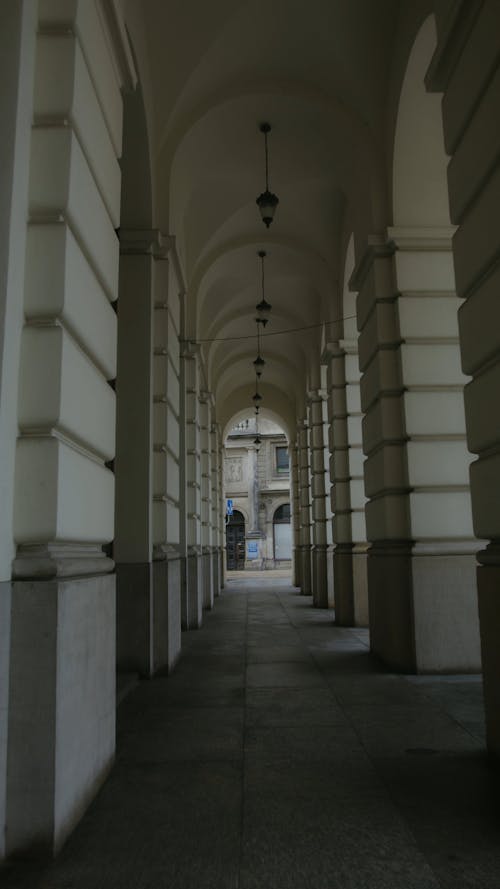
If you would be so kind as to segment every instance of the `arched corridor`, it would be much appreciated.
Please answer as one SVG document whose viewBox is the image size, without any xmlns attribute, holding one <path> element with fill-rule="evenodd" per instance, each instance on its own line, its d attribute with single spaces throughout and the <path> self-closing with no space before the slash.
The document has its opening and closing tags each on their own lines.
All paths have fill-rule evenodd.
<svg viewBox="0 0 500 889">
<path fill-rule="evenodd" d="M 278 690 L 284 662 L 289 680 L 315 676 L 310 693 L 337 694 L 325 724 L 295 685 L 293 718 L 326 741 L 309 750 L 311 771 L 320 759 L 337 764 L 336 728 L 381 783 L 363 796 L 346 764 L 344 804 L 363 834 L 363 800 L 379 798 L 410 831 L 413 851 L 431 882 L 452 877 L 418 819 L 425 802 L 442 812 L 433 787 L 442 788 L 453 837 L 489 823 L 485 764 L 500 755 L 500 302 L 500 115 L 500 4 L 493 0 L 183 0 L 3 0 L 0 11 L 0 360 L 0 858 L 59 856 L 98 793 L 113 793 L 131 737 L 153 760 L 183 741 L 168 702 L 212 681 L 236 640 L 238 669 L 221 683 L 250 697 L 262 687 L 245 681 L 258 674 Z M 290 833 L 282 835 L 286 854 L 311 818 L 324 848 L 319 858 L 344 874 L 337 810 L 290 740 L 291 765 L 302 795 L 295 805 L 285 786 Z M 275 748 L 260 748 L 237 700 L 239 767 L 256 821 L 261 819 L 258 764 L 251 782 L 242 753 L 275 761 Z M 275 863 L 257 829 L 242 828 L 241 881 L 268 883 Z M 228 575 L 227 566 L 245 571 L 291 568 L 292 590 L 259 592 Z M 484 690 L 484 733 L 479 735 L 458 703 Z M 123 722 L 115 772 L 117 702 L 134 685 L 119 714 L 130 714 L 130 739 Z M 457 794 L 459 765 L 477 817 L 475 828 Z M 262 849 L 262 872 L 247 870 L 251 843 Z M 278 693 L 264 720 L 289 718 Z M 463 889 L 485 889 L 473 866 Z M 387 878 L 373 850 L 371 881 Z M 139 737 L 141 703 L 153 708 Z M 229 502 L 244 521 L 228 526 Z M 374 767 L 378 742 L 390 758 Z M 210 741 L 214 717 L 200 712 Z M 197 813 L 191 796 L 192 832 L 199 835 Z M 178 792 L 194 786 L 187 767 Z M 149 748 L 148 719 L 160 736 Z M 314 889 L 327 877 L 311 869 Z M 436 844 L 448 842 L 436 820 Z M 405 855 L 405 885 L 414 878 Z M 248 605 L 248 628 L 239 622 Z"/>
<path fill-rule="evenodd" d="M 199 889 L 257 889 L 264 885 L 279 889 L 346 889 L 400 889 L 497 888 L 500 863 L 496 809 L 497 787 L 484 759 L 481 684 L 478 677 L 402 677 L 389 672 L 369 653 L 366 630 L 332 627 L 330 612 L 311 608 L 311 598 L 300 596 L 281 571 L 233 576 L 202 631 L 190 631 L 185 638 L 183 660 L 173 675 L 138 685 L 118 708 L 117 760 L 114 772 L 54 865 L 35 869 L 28 863 L 13 863 L 4 876 L 6 889 L 82 889 L 112 885 L 125 889 L 144 889 L 162 886 Z"/>
</svg>

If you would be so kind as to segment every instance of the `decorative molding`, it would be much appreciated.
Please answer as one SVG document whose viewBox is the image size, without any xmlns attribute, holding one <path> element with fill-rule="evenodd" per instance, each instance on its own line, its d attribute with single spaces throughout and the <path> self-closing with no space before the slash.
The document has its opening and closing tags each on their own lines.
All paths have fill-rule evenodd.
<svg viewBox="0 0 500 889">
<path fill-rule="evenodd" d="M 167 259 L 172 248 L 173 237 L 165 235 L 158 229 L 119 229 L 120 253 L 124 255 L 148 255 L 156 259 Z"/>
<path fill-rule="evenodd" d="M 13 579 L 27 579 L 34 578 L 45 579 L 106 574 L 114 571 L 114 561 L 106 556 L 99 544 L 59 543 L 45 543 L 47 544 L 18 545 L 16 557 L 13 562 L 12 571 Z"/>
<path fill-rule="evenodd" d="M 449 226 L 431 227 L 388 227 L 387 232 L 388 244 L 393 244 L 396 250 L 413 251 L 426 251 L 433 252 L 452 251 L 452 240 L 454 235 L 457 230 L 457 226 Z"/>
<path fill-rule="evenodd" d="M 367 246 L 364 252 L 352 273 L 348 283 L 349 290 L 359 292 L 372 266 L 375 259 L 391 257 L 395 251 L 394 243 L 379 235 L 369 235 L 367 241 Z"/>
</svg>

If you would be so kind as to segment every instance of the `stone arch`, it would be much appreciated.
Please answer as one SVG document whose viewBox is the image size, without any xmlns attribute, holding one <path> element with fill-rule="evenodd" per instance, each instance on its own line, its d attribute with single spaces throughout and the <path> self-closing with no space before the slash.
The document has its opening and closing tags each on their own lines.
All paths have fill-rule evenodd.
<svg viewBox="0 0 500 889">
<path fill-rule="evenodd" d="M 393 221 L 395 226 L 450 225 L 448 192 L 446 174 L 448 160 L 445 152 L 440 95 L 427 93 L 424 78 L 436 46 L 436 28 L 434 16 L 430 14 L 421 26 L 410 52 L 400 94 L 394 140 L 392 175 L 392 191 Z"/>
</svg>

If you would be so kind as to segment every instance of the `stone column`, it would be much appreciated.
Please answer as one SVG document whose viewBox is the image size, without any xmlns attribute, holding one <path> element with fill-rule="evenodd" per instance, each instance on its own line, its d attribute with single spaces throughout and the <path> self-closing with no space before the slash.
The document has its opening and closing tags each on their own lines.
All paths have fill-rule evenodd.
<svg viewBox="0 0 500 889">
<path fill-rule="evenodd" d="M 152 622 L 154 669 L 166 667 L 171 670 L 180 655 L 181 641 L 181 573 L 180 550 L 181 499 L 180 476 L 180 400 L 181 390 L 180 345 L 182 285 L 178 278 L 173 239 L 160 237 L 159 249 L 154 250 L 154 301 L 153 324 L 154 349 L 153 370 L 153 463 L 152 514 L 154 618 Z"/>
<path fill-rule="evenodd" d="M 289 448 L 291 475 L 291 516 L 293 532 L 293 584 L 298 587 L 301 587 L 301 560 L 300 537 L 301 523 L 300 500 L 299 468 L 298 463 L 298 450 L 297 446 L 290 443 Z"/>
<path fill-rule="evenodd" d="M 5 856 L 5 834 L 9 692 L 10 630 L 11 626 L 11 570 L 14 553 L 13 510 L 17 424 L 18 384 L 23 315 L 23 302 L 20 296 L 24 289 L 25 256 L 27 231 L 30 136 L 33 113 L 33 89 L 37 23 L 35 2 L 11 3 L 3 10 L 0 34 L 0 75 L 3 86 L 0 96 L 0 112 L 3 128 L 0 144 L 0 229 L 4 234 L 0 241 L 0 507 L 0 860 Z"/>
<path fill-rule="evenodd" d="M 114 550 L 117 575 L 117 667 L 123 671 L 137 671 L 143 676 L 151 676 L 160 668 L 172 668 L 180 654 L 180 608 L 179 529 L 178 368 L 178 296 L 173 286 L 169 296 L 169 241 L 156 232 L 122 230 L 120 234 L 121 249 L 118 341 L 116 495 L 116 528 Z"/>
<path fill-rule="evenodd" d="M 325 393 L 320 389 L 308 392 L 311 465 L 312 525 L 312 537 L 313 541 L 312 556 L 312 585 L 313 603 L 316 607 L 327 608 L 329 599 L 328 586 L 327 551 L 328 547 L 327 530 L 325 478 L 325 461 L 323 415 L 323 404 Z"/>
<path fill-rule="evenodd" d="M 220 562 L 219 539 L 220 497 L 219 493 L 220 483 L 218 454 L 219 450 L 219 428 L 216 423 L 212 423 L 210 434 L 211 458 L 211 520 L 212 554 L 213 592 L 216 598 L 220 592 Z"/>
<path fill-rule="evenodd" d="M 351 340 L 343 340 L 326 345 L 323 357 L 327 370 L 327 403 L 331 457 L 330 461 L 331 501 L 334 514 L 333 521 L 335 606 L 335 622 L 342 626 L 367 626 L 368 620 L 367 554 L 362 442 L 362 418 L 360 402 L 360 375 L 358 362 L 357 343 Z"/>
<path fill-rule="evenodd" d="M 302 595 L 311 595 L 312 591 L 311 540 L 311 517 L 310 494 L 310 474 L 307 420 L 303 420 L 298 427 L 297 439 L 300 493 L 300 513 L 301 517 L 300 540 L 300 569 L 301 589 Z"/>
<path fill-rule="evenodd" d="M 117 300 L 119 246 L 115 231 L 119 224 L 122 105 L 120 86 L 134 87 L 135 74 L 124 27 L 115 18 L 117 7 L 102 17 L 95 4 L 41 4 L 37 33 L 34 116 L 29 177 L 29 222 L 26 249 L 24 308 L 26 322 L 22 338 L 14 509 L 14 533 L 17 550 L 13 568 L 8 759 L 7 770 L 6 853 L 57 852 L 112 765 L 115 737 L 115 581 L 112 561 L 102 550 L 113 538 L 114 477 L 109 465 L 114 456 L 115 396 L 109 382 L 116 377 L 116 315 L 111 305 Z M 33 4 L 22 3 L 24 25 L 30 23 L 23 50 L 34 40 Z M 25 70 L 32 73 L 31 48 Z M 26 148 L 20 146 L 20 164 Z"/>
<path fill-rule="evenodd" d="M 219 573 L 220 589 L 222 590 L 225 585 L 226 560 L 225 555 L 225 510 L 224 489 L 223 466 L 223 450 L 222 431 L 220 426 L 218 426 L 218 442 L 219 442 L 217 454 L 218 478 L 218 492 L 217 496 L 218 508 L 218 537 L 219 559 Z"/>
<path fill-rule="evenodd" d="M 212 492 L 211 466 L 212 462 L 210 437 L 212 406 L 212 395 L 208 392 L 202 392 L 199 397 L 200 407 L 200 441 L 201 463 L 201 525 L 203 593 L 203 607 L 207 609 L 213 609 L 214 595 L 212 560 L 212 506 L 211 502 Z"/>
<path fill-rule="evenodd" d="M 370 244 L 352 281 L 358 293 L 359 358 L 362 371 L 361 401 L 364 412 L 363 441 L 366 455 L 367 531 L 371 545 L 368 564 L 370 624 L 372 647 L 385 661 L 400 670 L 466 672 L 479 668 L 478 626 L 474 589 L 474 551 L 477 547 L 472 537 L 462 399 L 463 377 L 458 353 L 456 315 L 457 308 L 448 231 L 430 230 L 390 231 L 386 242 Z"/>
<path fill-rule="evenodd" d="M 200 628 L 202 622 L 203 592 L 202 552 L 201 535 L 201 462 L 200 441 L 198 348 L 193 344 L 187 343 L 182 356 L 184 370 L 186 415 L 185 429 L 186 461 L 187 536 L 187 563 L 185 596 L 182 602 L 182 625 L 184 629 Z"/>
<path fill-rule="evenodd" d="M 474 4 L 459 1 L 453 5 L 453 29 L 449 18 L 438 16 L 438 46 L 428 74 L 427 86 L 444 94 L 442 107 L 446 150 L 451 157 L 448 169 L 451 220 L 458 228 L 453 239 L 454 260 L 457 294 L 463 301 L 459 311 L 462 369 L 473 377 L 464 390 L 469 450 L 478 455 L 470 469 L 473 518 L 475 535 L 489 542 L 477 555 L 479 566 L 477 573 L 481 642 L 488 744 L 490 751 L 500 755 L 500 508 L 497 492 L 500 488 L 500 429 L 498 423 L 498 393 L 500 385 L 500 309 L 498 298 L 500 283 L 500 239 L 498 221 L 500 174 L 498 101 L 500 93 L 500 7 L 494 2 Z"/>
</svg>

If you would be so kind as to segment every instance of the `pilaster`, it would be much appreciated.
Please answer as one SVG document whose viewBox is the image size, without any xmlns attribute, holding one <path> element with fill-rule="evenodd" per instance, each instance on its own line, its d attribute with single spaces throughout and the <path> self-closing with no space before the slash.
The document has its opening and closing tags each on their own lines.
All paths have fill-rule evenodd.
<svg viewBox="0 0 500 889">
<path fill-rule="evenodd" d="M 199 360 L 198 347 L 188 343 L 184 347 L 182 358 L 184 369 L 186 409 L 185 441 L 186 445 L 186 488 L 187 510 L 187 560 L 185 596 L 182 603 L 182 625 L 184 629 L 199 628 L 202 622 L 203 596 L 201 523 L 201 460 L 200 437 L 199 392 Z"/>
<path fill-rule="evenodd" d="M 212 609 L 214 601 L 213 570 L 212 564 L 213 558 L 212 548 L 213 544 L 212 527 L 212 464 L 211 435 L 213 398 L 211 393 L 202 390 L 199 397 L 200 411 L 200 442 L 201 464 L 201 534 L 203 569 L 203 608 Z"/>
<path fill-rule="evenodd" d="M 112 559 L 102 550 L 114 537 L 114 513 L 115 397 L 112 382 L 116 376 L 117 321 L 113 305 L 118 297 L 119 244 L 115 232 L 119 224 L 121 176 L 119 162 L 122 134 L 122 85 L 134 72 L 124 27 L 111 31 L 97 4 L 40 4 L 35 75 L 27 59 L 26 69 L 34 95 L 32 136 L 24 141 L 30 152 L 28 214 L 24 286 L 24 327 L 21 346 L 18 409 L 19 431 L 15 477 L 14 532 L 17 554 L 14 560 L 11 611 L 6 828 L 7 855 L 57 851 L 88 805 L 112 765 L 115 739 L 115 582 Z M 20 3 L 26 24 L 36 8 L 34 3 Z"/>
<path fill-rule="evenodd" d="M 308 436 L 307 420 L 303 420 L 298 426 L 297 433 L 298 465 L 300 492 L 300 568 L 301 591 L 303 595 L 311 595 L 312 591 L 311 537 L 310 475 Z"/>
<path fill-rule="evenodd" d="M 323 406 L 326 395 L 322 390 L 308 392 L 311 468 L 312 524 L 312 536 L 313 540 L 312 559 L 312 586 L 313 602 L 316 607 L 327 608 L 329 603 L 328 584 L 327 554 L 328 542 L 325 479 L 326 470 L 325 460 Z"/>
<path fill-rule="evenodd" d="M 371 545 L 368 564 L 371 641 L 375 651 L 396 669 L 423 671 L 469 671 L 479 668 L 478 639 L 472 578 L 475 545 L 471 525 L 467 478 L 468 464 L 461 399 L 464 380 L 459 360 L 450 231 L 441 229 L 390 229 L 388 240 L 371 244 L 353 280 L 358 290 L 359 358 L 362 373 L 361 390 L 366 493 L 370 499 L 367 505 L 367 532 Z M 450 630 L 448 612 L 452 607 L 461 630 Z"/>
<path fill-rule="evenodd" d="M 294 444 L 290 443 L 289 447 L 291 474 L 291 497 L 292 501 L 291 506 L 293 538 L 293 582 L 296 587 L 301 587 L 301 521 L 300 492 L 298 447 Z"/>
<path fill-rule="evenodd" d="M 470 467 L 473 526 L 477 537 L 490 542 L 478 555 L 477 581 L 478 585 L 481 648 L 485 698 L 488 748 L 495 754 L 500 754 L 500 658 L 500 507 L 495 493 L 500 485 L 500 431 L 496 406 L 500 381 L 500 313 L 498 299 L 500 280 L 500 240 L 498 224 L 498 201 L 500 194 L 500 128 L 497 111 L 500 89 L 500 9 L 496 3 L 465 2 L 451 4 L 448 17 L 440 23 L 437 48 L 427 76 L 427 87 L 444 93 L 442 104 L 446 151 L 450 157 L 448 172 L 451 220 L 457 228 L 453 238 L 454 267 L 457 293 L 462 302 L 458 312 L 462 365 L 463 371 L 472 377 L 465 387 L 465 408 L 468 448 L 477 458 Z"/>
</svg>

